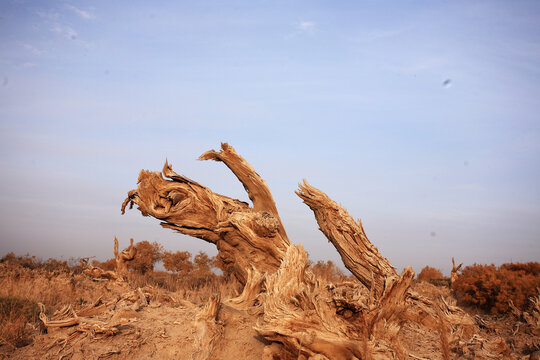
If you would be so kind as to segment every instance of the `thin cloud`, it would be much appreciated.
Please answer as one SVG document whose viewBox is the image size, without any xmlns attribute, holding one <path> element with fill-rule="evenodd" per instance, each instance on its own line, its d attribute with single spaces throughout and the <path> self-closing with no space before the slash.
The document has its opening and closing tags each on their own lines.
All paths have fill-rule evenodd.
<svg viewBox="0 0 540 360">
<path fill-rule="evenodd" d="M 301 32 L 313 33 L 314 29 L 315 31 L 316 23 L 312 21 L 300 21 L 297 26 L 298 30 L 303 31 Z"/>
<path fill-rule="evenodd" d="M 78 36 L 78 34 L 75 30 L 68 26 L 64 26 L 57 24 L 52 29 L 52 31 L 63 36 L 68 39 L 72 40 L 76 40 Z"/>
<path fill-rule="evenodd" d="M 30 52 L 35 55 L 41 55 L 42 53 L 42 51 L 29 44 L 23 44 L 24 49 Z"/>
<path fill-rule="evenodd" d="M 38 16 L 44 19 L 49 20 L 56 20 L 60 18 L 60 14 L 58 12 L 50 10 L 46 11 L 38 11 L 36 12 Z"/>
<path fill-rule="evenodd" d="M 74 12 L 74 13 L 87 20 L 91 20 L 95 18 L 94 14 L 88 11 L 80 9 L 72 5 L 67 5 L 67 8 Z"/>
<path fill-rule="evenodd" d="M 400 35 L 411 28 L 410 26 L 406 27 L 391 29 L 373 29 L 364 31 L 359 35 L 354 37 L 354 41 L 365 43 L 369 43 L 376 42 L 381 40 L 395 37 Z"/>
<path fill-rule="evenodd" d="M 407 65 L 403 65 L 393 66 L 390 69 L 395 72 L 407 75 L 412 75 L 423 72 L 427 71 L 431 71 L 440 70 L 449 65 L 450 59 L 440 56 L 442 57 L 430 57 L 418 60 Z"/>
<path fill-rule="evenodd" d="M 34 63 L 30 62 L 26 62 L 22 64 L 21 63 L 21 67 L 26 68 L 32 68 L 38 66 Z"/>
</svg>

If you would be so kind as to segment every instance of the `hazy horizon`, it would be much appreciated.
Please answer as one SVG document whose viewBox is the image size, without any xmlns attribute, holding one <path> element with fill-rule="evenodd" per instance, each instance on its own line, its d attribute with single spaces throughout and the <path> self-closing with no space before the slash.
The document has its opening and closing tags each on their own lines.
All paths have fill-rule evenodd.
<svg viewBox="0 0 540 360">
<path fill-rule="evenodd" d="M 540 3 L 529 1 L 400 2 L 391 6 L 372 1 L 331 4 L 323 2 L 205 2 L 7 1 L 0 3 L 0 146 L 1 256 L 9 252 L 59 258 L 96 256 L 100 260 L 111 258 L 114 235 L 125 248 L 131 239 L 157 241 L 168 250 L 206 251 L 210 255 L 217 254 L 213 245 L 160 228 L 159 221 L 132 209 L 122 216 L 119 209 L 128 191 L 135 188 L 140 169 L 160 171 L 166 158 L 176 171 L 222 194 L 249 201 L 243 187 L 222 163 L 194 160 L 201 154 L 227 141 L 254 167 L 270 187 L 288 235 L 293 243 L 303 243 L 312 260 L 331 260 L 342 266 L 338 253 L 319 230 L 313 214 L 294 193 L 302 179 L 320 189 L 362 221 L 369 239 L 398 270 L 410 265 L 418 272 L 427 264 L 448 273 L 452 257 L 466 264 L 540 261 Z"/>
</svg>

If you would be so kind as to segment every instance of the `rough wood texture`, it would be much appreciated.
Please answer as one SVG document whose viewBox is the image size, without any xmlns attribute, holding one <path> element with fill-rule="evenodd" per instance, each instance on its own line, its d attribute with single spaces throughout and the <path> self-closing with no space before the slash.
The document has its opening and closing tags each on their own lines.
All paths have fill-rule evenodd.
<svg viewBox="0 0 540 360">
<path fill-rule="evenodd" d="M 279 217 L 274 201 L 266 184 L 250 165 L 241 157 L 228 144 L 224 143 L 220 152 L 212 150 L 203 154 L 201 160 L 211 159 L 224 162 L 243 184 L 253 204 L 253 208 L 243 202 L 213 192 L 206 187 L 174 172 L 166 161 L 162 173 L 142 170 L 139 176 L 137 189 L 129 192 L 128 197 L 122 205 L 122 214 L 129 203 L 130 209 L 135 203 L 144 216 L 152 216 L 163 221 L 161 226 L 216 244 L 219 258 L 223 263 L 233 268 L 233 272 L 240 282 L 245 284 L 247 280 L 247 270 L 253 268 L 262 273 L 271 273 L 277 271 L 287 247 L 290 243 Z"/>
<path fill-rule="evenodd" d="M 403 321 L 401 316 L 406 309 L 405 297 L 415 272 L 410 268 L 405 269 L 402 275 L 395 278 L 380 297 L 370 298 L 374 294 L 363 287 L 355 287 L 348 284 L 326 284 L 316 279 L 307 266 L 307 255 L 302 246 L 291 245 L 281 266 L 276 273 L 267 276 L 263 302 L 264 316 L 255 329 L 267 339 L 282 343 L 287 353 L 296 356 L 303 356 L 307 358 L 317 355 L 330 359 L 388 359 L 404 353 L 397 339 Z"/>
<path fill-rule="evenodd" d="M 295 192 L 313 211 L 320 229 L 335 247 L 339 253 L 345 265 L 363 285 L 369 288 L 373 288 L 376 296 L 383 293 L 386 279 L 396 277 L 397 273 L 388 260 L 381 255 L 376 247 L 370 242 L 365 233 L 360 220 L 356 221 L 340 206 L 321 191 L 311 186 L 304 180 L 304 184 L 299 184 L 299 190 Z"/>
<path fill-rule="evenodd" d="M 221 152 L 209 151 L 200 156 L 201 161 L 209 159 L 223 162 L 237 177 L 244 186 L 253 205 L 218 194 L 192 180 L 175 173 L 166 161 L 162 172 L 141 171 L 137 189 L 130 191 L 122 206 L 122 212 L 136 204 L 143 215 L 155 217 L 163 221 L 162 226 L 216 244 L 219 259 L 233 267 L 233 273 L 245 286 L 241 296 L 225 301 L 230 306 L 262 315 L 255 329 L 267 340 L 274 342 L 265 349 L 265 358 L 370 359 L 405 359 L 409 353 L 399 343 L 399 334 L 405 323 L 410 322 L 439 332 L 441 354 L 448 359 L 451 347 L 456 346 L 456 334 L 471 336 L 477 329 L 474 320 L 460 309 L 441 300 L 436 302 L 423 298 L 409 290 L 415 272 L 408 266 L 400 276 L 387 259 L 383 257 L 368 239 L 360 222 L 355 221 L 345 210 L 321 191 L 304 182 L 296 192 L 313 211 L 320 229 L 337 249 L 345 265 L 359 281 L 331 284 L 316 278 L 308 267 L 307 255 L 302 246 L 290 243 L 267 185 L 249 164 L 227 144 L 222 144 Z M 214 338 L 219 332 L 213 321 L 219 308 L 219 300 L 213 299 L 204 320 L 200 319 L 202 334 L 210 328 L 213 336 L 203 338 Z"/>
<path fill-rule="evenodd" d="M 221 300 L 220 296 L 212 296 L 205 305 L 200 312 L 196 315 L 194 324 L 196 333 L 196 340 L 195 347 L 197 350 L 193 357 L 194 360 L 205 360 L 209 358 L 216 343 L 223 331 L 223 326 L 221 322 L 217 321 L 218 312 L 220 307 Z"/>
<path fill-rule="evenodd" d="M 285 230 L 280 218 L 272 195 L 266 183 L 249 163 L 248 163 L 240 156 L 236 152 L 233 147 L 226 143 L 222 143 L 220 153 L 213 150 L 208 151 L 200 156 L 198 160 L 213 160 L 223 162 L 235 175 L 243 185 L 249 197 L 253 204 L 253 210 L 259 212 L 268 212 L 276 219 L 279 224 L 277 230 L 282 238 L 288 240 Z"/>
<path fill-rule="evenodd" d="M 119 246 L 117 236 L 114 239 L 114 253 L 116 264 L 116 273 L 119 278 L 125 279 L 128 273 L 128 263 L 134 259 L 137 253 L 137 251 L 133 244 L 134 241 L 132 237 L 130 240 L 130 246 L 119 253 Z"/>
</svg>

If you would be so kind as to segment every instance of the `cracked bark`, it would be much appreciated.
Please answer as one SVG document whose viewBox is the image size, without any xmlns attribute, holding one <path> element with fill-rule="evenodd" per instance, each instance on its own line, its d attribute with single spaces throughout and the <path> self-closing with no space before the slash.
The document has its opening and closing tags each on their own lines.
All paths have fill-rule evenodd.
<svg viewBox="0 0 540 360">
<path fill-rule="evenodd" d="M 245 284 L 248 270 L 252 268 L 262 273 L 272 273 L 278 269 L 287 247 L 290 243 L 280 219 L 275 203 L 266 183 L 244 159 L 228 144 L 223 143 L 219 152 L 212 150 L 201 155 L 200 160 L 210 159 L 223 162 L 234 173 L 244 186 L 253 204 L 253 208 L 241 201 L 213 192 L 206 187 L 188 178 L 175 173 L 170 165 L 166 162 L 161 173 L 142 170 L 139 176 L 137 189 L 130 191 L 127 198 L 122 205 L 122 214 L 127 206 L 131 208 L 135 203 L 144 216 L 152 216 L 163 221 L 161 225 L 184 234 L 200 238 L 217 246 L 219 259 L 226 265 L 233 268 L 233 273 L 241 283 Z"/>
<path fill-rule="evenodd" d="M 358 280 L 368 288 L 373 288 L 376 297 L 384 291 L 385 281 L 390 278 L 396 278 L 398 274 L 388 260 L 381 255 L 376 247 L 370 242 L 365 233 L 360 220 L 356 221 L 340 206 L 323 192 L 311 186 L 304 180 L 303 184 L 299 184 L 299 189 L 296 193 L 313 211 L 320 229 L 338 251 L 347 269 L 349 269 Z"/>
<path fill-rule="evenodd" d="M 465 326 L 474 333 L 474 322 L 459 308 L 446 305 L 439 310 L 438 305 L 411 292 L 409 288 L 415 272 L 407 267 L 401 275 L 367 238 L 360 221 L 356 221 L 340 206 L 321 191 L 304 182 L 296 193 L 313 211 L 320 229 L 338 251 L 345 265 L 361 283 L 328 284 L 316 279 L 307 265 L 307 255 L 302 246 L 292 245 L 287 236 L 268 186 L 250 165 L 228 144 L 223 143 L 219 152 L 212 150 L 200 155 L 199 160 L 213 160 L 223 162 L 236 176 L 243 185 L 253 205 L 219 194 L 188 178 L 175 173 L 167 162 L 161 172 L 140 171 L 137 189 L 130 191 L 122 206 L 122 212 L 136 204 L 144 216 L 152 216 L 162 221 L 161 226 L 216 244 L 219 258 L 227 265 L 233 267 L 233 273 L 245 287 L 242 295 L 226 302 L 239 309 L 253 309 L 264 312 L 256 328 L 267 340 L 279 342 L 290 355 L 317 356 L 321 359 L 386 358 L 404 358 L 406 354 L 398 342 L 398 334 L 405 321 L 411 321 L 441 332 L 441 339 L 447 341 L 448 328 L 455 332 Z M 275 346 L 267 351 L 267 355 L 274 352 Z"/>
</svg>

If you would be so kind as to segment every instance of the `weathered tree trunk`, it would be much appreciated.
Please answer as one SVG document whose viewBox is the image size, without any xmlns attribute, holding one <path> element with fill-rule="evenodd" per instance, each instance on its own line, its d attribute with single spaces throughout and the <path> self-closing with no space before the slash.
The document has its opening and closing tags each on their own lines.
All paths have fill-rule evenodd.
<svg viewBox="0 0 540 360">
<path fill-rule="evenodd" d="M 128 273 L 128 263 L 134 259 L 137 253 L 137 251 L 133 244 L 134 239 L 130 239 L 130 246 L 119 253 L 119 246 L 117 236 L 114 239 L 114 253 L 116 264 L 115 271 L 106 271 L 98 267 L 88 264 L 88 258 L 81 259 L 81 264 L 87 267 L 83 272 L 88 275 L 96 279 L 100 279 L 119 280 L 117 279 L 125 280 Z"/>
<path fill-rule="evenodd" d="M 128 263 L 134 259 L 137 253 L 137 251 L 133 244 L 134 241 L 132 237 L 130 240 L 130 246 L 119 253 L 119 246 L 117 236 L 114 239 L 114 253 L 116 264 L 116 271 L 118 278 L 125 279 L 128 273 Z"/>
<path fill-rule="evenodd" d="M 337 250 L 346 266 L 362 284 L 374 291 L 376 297 L 383 292 L 386 280 L 397 276 L 397 273 L 387 259 L 380 255 L 377 248 L 370 242 L 365 233 L 360 220 L 356 221 L 341 207 L 324 193 L 310 185 L 304 179 L 304 183 L 299 185 L 299 190 L 295 192 L 313 211 L 320 229 Z"/>
<path fill-rule="evenodd" d="M 456 267 L 454 259 L 454 257 L 452 257 L 452 267 L 450 281 L 451 286 L 453 289 L 454 283 L 459 275 L 458 271 L 460 270 L 463 264 L 461 263 Z"/>
<path fill-rule="evenodd" d="M 166 162 L 162 172 L 141 171 L 138 181 L 138 188 L 129 192 L 122 206 L 123 214 L 127 205 L 136 204 L 144 216 L 152 216 L 163 221 L 161 226 L 216 244 L 219 259 L 229 266 L 233 267 L 233 273 L 241 283 L 245 284 L 248 270 L 253 268 L 262 273 L 273 273 L 278 269 L 286 250 L 290 243 L 280 219 L 272 196 L 265 182 L 245 160 L 237 154 L 233 148 L 224 142 L 220 152 L 209 151 L 200 156 L 200 160 L 210 159 L 224 162 L 243 184 L 253 204 L 253 208 L 243 202 L 213 192 L 206 187 L 174 172 L 170 165 Z"/>
<path fill-rule="evenodd" d="M 222 161 L 237 177 L 244 186 L 254 206 L 219 194 L 173 171 L 167 162 L 161 173 L 141 170 L 137 189 L 130 191 L 122 206 L 123 214 L 127 205 L 136 204 L 143 215 L 155 217 L 163 221 L 161 226 L 217 244 L 219 259 L 231 266 L 236 277 L 245 285 L 243 293 L 237 298 L 227 300 L 228 304 L 239 309 L 252 309 L 263 314 L 256 328 L 264 338 L 282 344 L 282 350 L 294 358 L 316 357 L 320 359 L 371 359 L 406 358 L 406 353 L 399 344 L 398 335 L 405 322 L 413 322 L 438 331 L 441 335 L 441 353 L 448 359 L 449 335 L 474 331 L 474 321 L 460 309 L 442 302 L 436 303 L 411 292 L 409 288 L 415 272 L 408 266 L 400 276 L 387 259 L 383 257 L 368 239 L 359 220 L 357 223 L 346 211 L 321 191 L 304 182 L 296 192 L 313 211 L 320 229 L 337 249 L 346 266 L 361 283 L 332 284 L 316 279 L 307 264 L 307 255 L 302 246 L 291 245 L 280 219 L 272 196 L 266 184 L 250 165 L 227 144 L 222 144 L 220 152 L 208 151 L 198 159 Z M 275 356 L 276 346 L 271 346 L 264 354 L 269 358 Z"/>
</svg>

